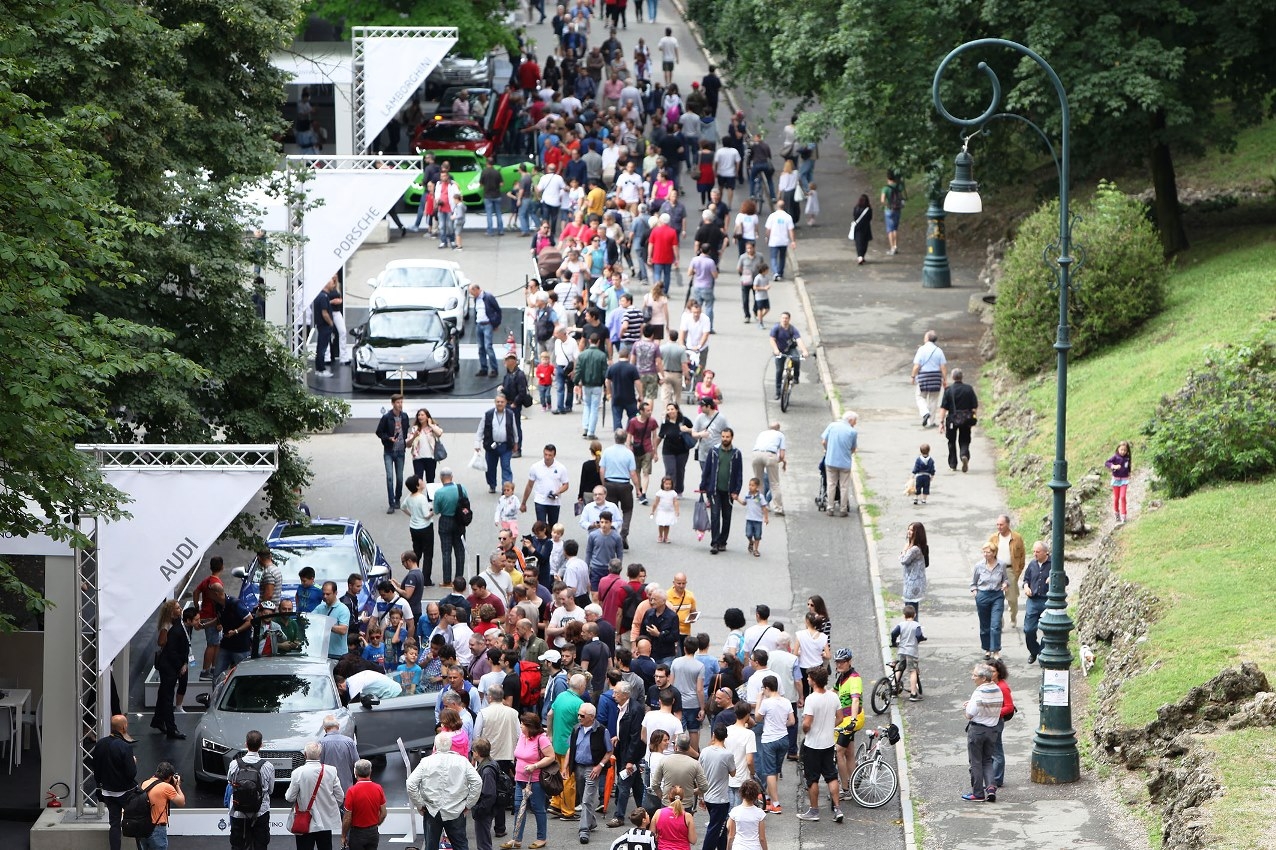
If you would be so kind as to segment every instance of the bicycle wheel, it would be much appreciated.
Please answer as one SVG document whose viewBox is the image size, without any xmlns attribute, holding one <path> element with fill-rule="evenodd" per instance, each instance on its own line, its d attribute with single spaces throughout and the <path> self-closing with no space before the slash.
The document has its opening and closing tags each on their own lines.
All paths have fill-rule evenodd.
<svg viewBox="0 0 1276 850">
<path fill-rule="evenodd" d="M 780 403 L 782 412 L 787 412 L 790 406 L 792 386 L 792 368 L 791 364 L 786 364 L 784 372 L 781 392 Z"/>
<path fill-rule="evenodd" d="M 883 676 L 874 684 L 870 697 L 871 706 L 875 714 L 880 715 L 886 713 L 889 709 L 894 693 L 892 678 L 888 676 Z"/>
<path fill-rule="evenodd" d="M 861 807 L 873 809 L 883 806 L 891 800 L 897 791 L 898 783 L 897 775 L 892 767 L 879 758 L 859 764 L 852 775 L 850 782 L 850 790 L 853 798 Z"/>
<path fill-rule="evenodd" d="M 868 743 L 865 741 L 861 741 L 856 745 L 855 756 L 855 765 L 857 766 L 865 762 L 868 756 Z"/>
</svg>

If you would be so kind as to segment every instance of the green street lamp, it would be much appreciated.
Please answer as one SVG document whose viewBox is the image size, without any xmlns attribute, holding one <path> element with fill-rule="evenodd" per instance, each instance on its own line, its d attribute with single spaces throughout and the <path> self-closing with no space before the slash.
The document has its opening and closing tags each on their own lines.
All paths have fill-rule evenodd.
<svg viewBox="0 0 1276 850">
<path fill-rule="evenodd" d="M 1057 74 L 1041 56 L 1025 46 L 1007 40 L 989 38 L 970 41 L 951 51 L 941 62 L 934 76 L 932 95 L 936 110 L 947 120 L 959 126 L 973 129 L 956 159 L 956 172 L 944 202 L 944 210 L 955 213 L 983 211 L 973 174 L 973 159 L 968 150 L 970 140 L 990 121 L 1009 118 L 1029 125 L 1045 142 L 1058 169 L 1060 206 L 1058 243 L 1046 248 L 1046 257 L 1057 249 L 1059 257 L 1049 264 L 1055 273 L 1059 312 L 1056 341 L 1057 365 L 1055 456 L 1049 488 L 1053 491 L 1051 565 L 1046 609 L 1039 623 L 1044 638 L 1038 661 L 1043 671 L 1040 698 L 1040 724 L 1034 737 L 1031 764 L 1031 781 L 1048 784 L 1074 782 L 1079 779 L 1079 756 L 1071 714 L 1069 672 L 1073 659 L 1067 644 L 1074 626 L 1067 613 L 1064 562 L 1064 522 L 1066 494 L 1068 490 L 1066 448 L 1067 362 L 1069 343 L 1068 303 L 1073 262 L 1069 205 L 1069 147 L 1070 113 L 1066 92 Z M 1057 93 L 1061 110 L 1061 144 L 1058 155 L 1045 131 L 1023 116 L 1000 112 L 1002 88 L 996 73 L 983 62 L 978 65 L 992 87 L 992 100 L 984 112 L 975 119 L 960 119 L 948 112 L 942 103 L 940 85 L 944 71 L 955 58 L 969 50 L 987 47 L 1007 48 L 1030 58 L 1045 72 Z"/>
</svg>

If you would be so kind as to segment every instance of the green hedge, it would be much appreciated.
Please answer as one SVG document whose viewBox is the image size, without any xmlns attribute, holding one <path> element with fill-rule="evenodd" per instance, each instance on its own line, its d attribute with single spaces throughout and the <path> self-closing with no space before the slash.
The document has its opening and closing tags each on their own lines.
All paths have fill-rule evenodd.
<svg viewBox="0 0 1276 850">
<path fill-rule="evenodd" d="M 1183 388 L 1172 397 L 1164 397 L 1143 432 L 1148 438 L 1148 449 L 1153 469 L 1170 496 L 1181 497 L 1214 482 L 1253 480 L 1276 470 L 1276 329 L 1270 321 L 1249 341 L 1209 352 L 1203 368 L 1191 372 Z"/>
<path fill-rule="evenodd" d="M 1092 200 L 1072 207 L 1080 216 L 1073 228 L 1074 255 L 1085 259 L 1074 275 L 1069 317 L 1073 358 L 1081 358 L 1123 338 L 1144 321 L 1157 313 L 1162 307 L 1167 266 L 1155 228 L 1147 219 L 1142 203 L 1119 192 L 1114 184 L 1102 182 Z M 994 310 L 994 328 L 998 356 L 1016 375 L 1027 376 L 1054 365 L 1053 345 L 1058 321 L 1058 298 L 1051 269 L 1043 261 L 1043 251 L 1058 239 L 1059 203 L 1052 200 L 1025 219 L 1005 258 Z M 1050 252 L 1051 259 L 1057 257 L 1057 247 Z"/>
</svg>

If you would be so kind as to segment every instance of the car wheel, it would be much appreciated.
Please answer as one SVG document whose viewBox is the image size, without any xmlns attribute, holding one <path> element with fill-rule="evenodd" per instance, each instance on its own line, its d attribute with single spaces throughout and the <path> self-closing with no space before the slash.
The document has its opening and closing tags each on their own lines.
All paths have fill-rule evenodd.
<svg viewBox="0 0 1276 850">
<path fill-rule="evenodd" d="M 368 757 L 369 760 L 375 768 L 384 769 L 387 763 L 387 756 L 384 754 L 376 754 Z"/>
</svg>

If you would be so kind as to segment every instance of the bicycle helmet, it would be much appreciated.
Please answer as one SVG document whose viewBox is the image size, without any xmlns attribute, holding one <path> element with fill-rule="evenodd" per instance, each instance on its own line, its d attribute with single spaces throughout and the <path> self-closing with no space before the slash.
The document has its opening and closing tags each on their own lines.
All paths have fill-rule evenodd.
<svg viewBox="0 0 1276 850">
<path fill-rule="evenodd" d="M 853 656 L 852 652 L 850 648 L 842 648 L 837 651 L 833 659 L 838 662 L 845 661 L 851 661 Z"/>
</svg>

